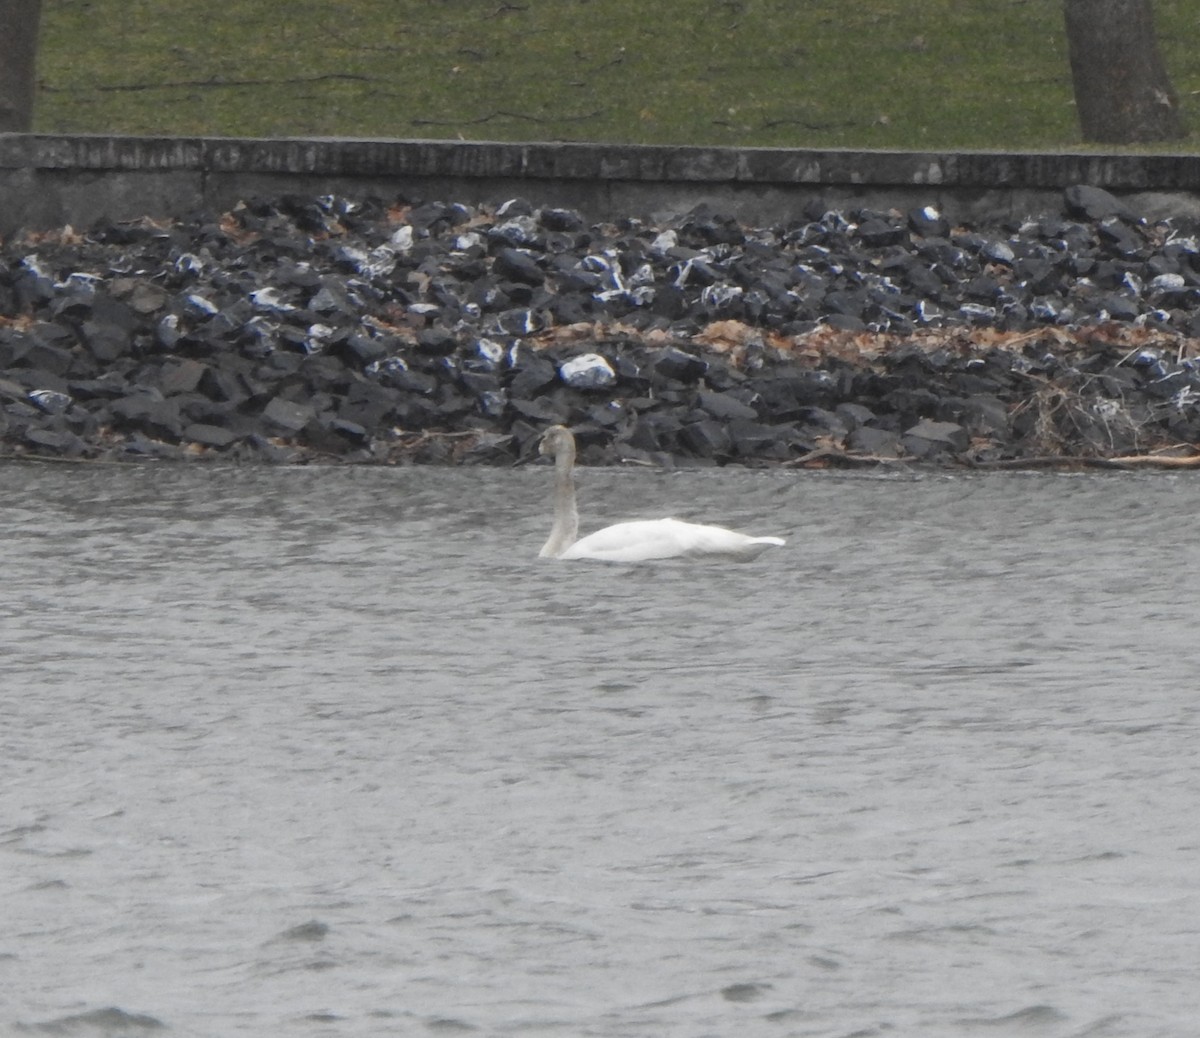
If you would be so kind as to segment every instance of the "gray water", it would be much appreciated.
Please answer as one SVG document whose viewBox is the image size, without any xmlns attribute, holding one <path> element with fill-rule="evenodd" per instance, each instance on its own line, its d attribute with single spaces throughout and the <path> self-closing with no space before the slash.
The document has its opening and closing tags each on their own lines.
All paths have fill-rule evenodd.
<svg viewBox="0 0 1200 1038">
<path fill-rule="evenodd" d="M 1190 475 L 987 475 L 590 471 L 583 474 L 583 525 L 670 513 L 789 537 L 789 545 L 746 565 L 609 566 L 535 559 L 547 528 L 548 471 L 11 466 L 0 469 L 0 1033 L 85 1035 L 328 1036 L 452 1034 L 688 1038 L 699 1036 L 1195 1036 L 1200 935 L 1200 674 L 1195 601 L 1200 483 Z"/>
</svg>

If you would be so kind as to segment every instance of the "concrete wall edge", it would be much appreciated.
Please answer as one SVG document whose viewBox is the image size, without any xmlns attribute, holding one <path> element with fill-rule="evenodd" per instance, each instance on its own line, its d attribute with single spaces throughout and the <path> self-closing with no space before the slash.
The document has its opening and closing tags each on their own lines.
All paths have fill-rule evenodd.
<svg viewBox="0 0 1200 1038">
<path fill-rule="evenodd" d="M 202 207 L 222 206 L 248 194 L 332 192 L 410 194 L 476 203 L 524 193 L 540 204 L 572 205 L 598 219 L 635 204 L 628 216 L 684 211 L 698 201 L 709 201 L 747 219 L 780 218 L 806 200 L 822 194 L 843 205 L 938 204 L 963 212 L 1018 213 L 1051 204 L 1072 184 L 1087 183 L 1116 193 L 1152 196 L 1165 211 L 1200 210 L 1200 155 L 1078 152 L 924 151 L 638 145 L 585 142 L 508 142 L 405 139 L 160 137 L 95 134 L 63 135 L 0 133 L 0 231 L 148 215 L 161 216 Z"/>
</svg>

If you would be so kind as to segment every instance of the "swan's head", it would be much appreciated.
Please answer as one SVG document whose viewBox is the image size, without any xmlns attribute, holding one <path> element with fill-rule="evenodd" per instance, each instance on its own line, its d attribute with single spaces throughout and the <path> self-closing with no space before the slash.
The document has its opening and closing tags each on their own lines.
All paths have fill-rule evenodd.
<svg viewBox="0 0 1200 1038">
<path fill-rule="evenodd" d="M 569 453 L 573 454 L 575 445 L 573 434 L 565 426 L 555 425 L 548 428 L 543 434 L 539 444 L 539 454 L 546 456 L 557 457 L 561 454 Z"/>
</svg>

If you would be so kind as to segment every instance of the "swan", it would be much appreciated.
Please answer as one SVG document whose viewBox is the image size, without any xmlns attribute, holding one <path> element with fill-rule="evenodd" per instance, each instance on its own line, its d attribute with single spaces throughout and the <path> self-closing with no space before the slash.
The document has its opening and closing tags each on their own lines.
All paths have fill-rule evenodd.
<svg viewBox="0 0 1200 1038">
<path fill-rule="evenodd" d="M 574 560 L 578 559 L 620 562 L 637 562 L 680 557 L 706 557 L 740 561 L 752 560 L 769 547 L 783 545 L 786 541 L 777 537 L 753 537 L 716 526 L 688 523 L 672 518 L 624 522 L 609 526 L 578 540 L 578 515 L 573 473 L 577 446 L 572 431 L 556 424 L 545 431 L 539 445 L 539 453 L 553 457 L 555 463 L 554 522 L 548 539 L 539 553 L 540 557 Z"/>
</svg>

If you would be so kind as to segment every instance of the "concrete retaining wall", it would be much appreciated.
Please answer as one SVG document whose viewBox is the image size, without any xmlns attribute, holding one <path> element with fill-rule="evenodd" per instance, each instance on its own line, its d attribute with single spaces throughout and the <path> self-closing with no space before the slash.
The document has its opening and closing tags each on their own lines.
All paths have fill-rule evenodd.
<svg viewBox="0 0 1200 1038">
<path fill-rule="evenodd" d="M 572 206 L 594 220 L 623 215 L 669 218 L 706 201 L 747 221 L 769 223 L 787 219 L 817 195 L 833 206 L 888 208 L 931 203 L 958 220 L 990 220 L 1058 209 L 1063 188 L 1085 182 L 1128 197 L 1147 215 L 1200 214 L 1200 155 L 1144 155 L 974 152 L 970 153 L 646 146 L 581 143 L 515 143 L 327 138 L 286 139 L 158 138 L 88 135 L 0 134 L 0 233 L 150 216 L 161 217 L 200 209 L 224 209 L 249 196 L 291 193 L 442 199 L 478 204 L 524 195 L 539 205 Z"/>
</svg>

